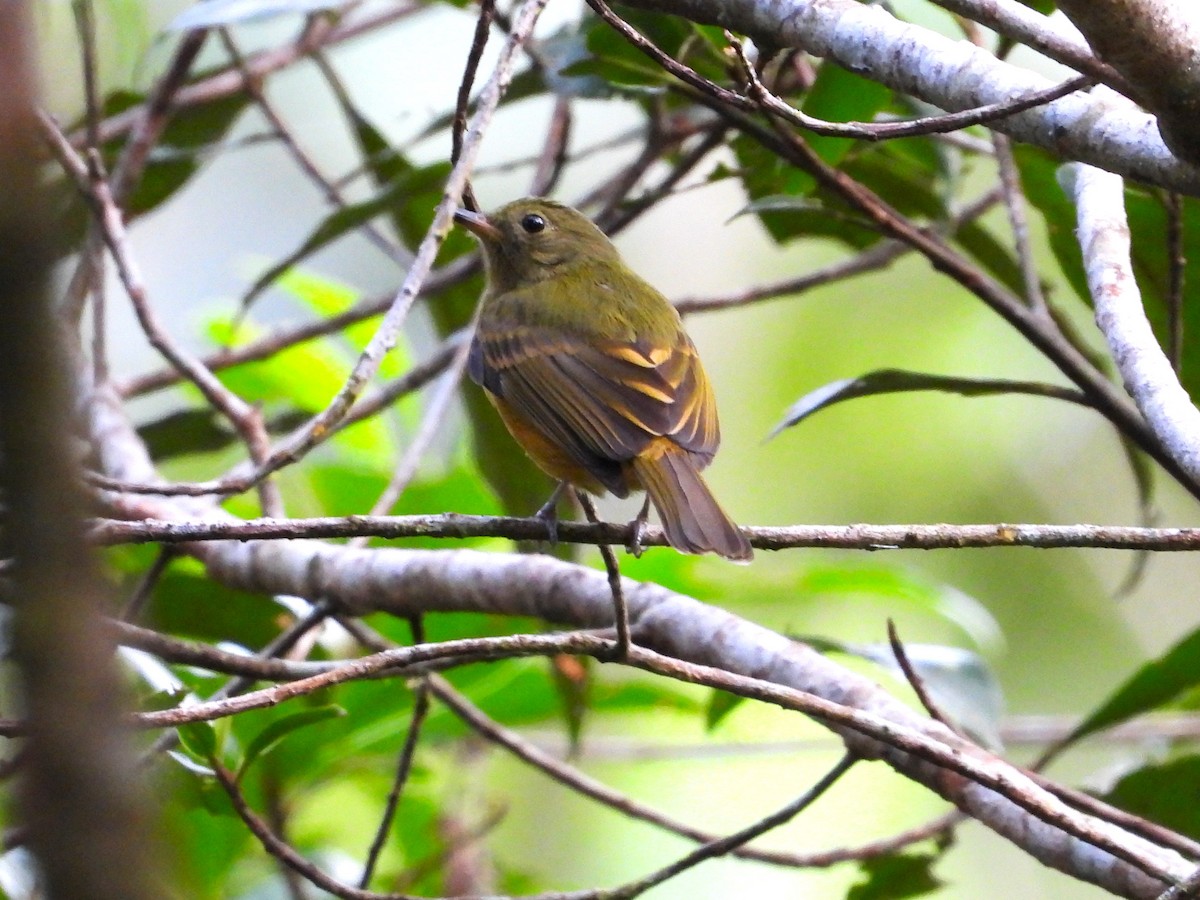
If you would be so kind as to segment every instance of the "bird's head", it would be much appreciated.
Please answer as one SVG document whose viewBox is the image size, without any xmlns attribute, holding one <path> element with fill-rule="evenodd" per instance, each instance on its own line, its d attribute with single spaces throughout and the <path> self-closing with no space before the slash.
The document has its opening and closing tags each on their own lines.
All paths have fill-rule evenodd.
<svg viewBox="0 0 1200 900">
<path fill-rule="evenodd" d="M 574 209 L 552 201 L 538 198 L 526 198 L 505 205 L 488 216 L 462 209 L 455 213 L 455 220 L 474 234 L 481 244 L 492 290 L 502 292 L 565 274 L 582 262 L 620 262 L 616 248 L 588 218 Z"/>
</svg>

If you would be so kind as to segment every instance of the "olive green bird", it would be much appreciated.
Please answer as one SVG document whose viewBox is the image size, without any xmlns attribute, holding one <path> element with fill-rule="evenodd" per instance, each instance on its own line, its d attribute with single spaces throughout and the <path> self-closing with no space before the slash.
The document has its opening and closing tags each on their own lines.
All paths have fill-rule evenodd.
<svg viewBox="0 0 1200 900">
<path fill-rule="evenodd" d="M 488 281 L 467 368 L 473 380 L 483 387 L 511 434 L 540 468 L 557 480 L 599 495 L 609 491 L 621 498 L 644 489 L 659 514 L 669 544 L 686 553 L 713 552 L 734 560 L 749 560 L 753 553 L 747 539 L 723 511 L 698 473 L 713 460 L 720 438 L 713 390 L 677 311 L 666 298 L 627 267 L 608 238 L 583 214 L 550 200 L 530 198 L 508 204 L 489 216 L 460 209 L 455 218 L 478 238 L 483 250 Z"/>
</svg>

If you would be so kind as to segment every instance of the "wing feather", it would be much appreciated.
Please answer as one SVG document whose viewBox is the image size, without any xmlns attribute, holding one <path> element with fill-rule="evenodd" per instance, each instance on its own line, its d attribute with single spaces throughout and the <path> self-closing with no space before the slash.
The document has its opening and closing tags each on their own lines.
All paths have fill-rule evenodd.
<svg viewBox="0 0 1200 900">
<path fill-rule="evenodd" d="M 713 394 L 690 339 L 681 331 L 672 346 L 650 344 L 644 341 L 592 341 L 551 329 L 493 323 L 476 337 L 468 363 L 471 378 L 511 405 L 542 434 L 613 491 L 622 487 L 614 465 L 631 461 L 657 438 L 665 437 L 696 456 L 700 468 L 708 463 L 718 447 L 719 431 Z"/>
</svg>

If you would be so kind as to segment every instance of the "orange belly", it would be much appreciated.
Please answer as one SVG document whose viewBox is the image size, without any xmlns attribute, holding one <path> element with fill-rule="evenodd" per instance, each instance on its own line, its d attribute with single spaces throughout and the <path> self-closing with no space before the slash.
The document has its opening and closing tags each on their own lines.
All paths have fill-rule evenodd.
<svg viewBox="0 0 1200 900">
<path fill-rule="evenodd" d="M 511 435 L 538 467 L 553 479 L 563 481 L 597 495 L 604 495 L 608 489 L 585 468 L 577 463 L 562 447 L 548 439 L 532 424 L 509 404 L 489 391 L 484 392 L 496 409 Z M 617 496 L 627 496 L 630 488 L 628 487 Z"/>
</svg>

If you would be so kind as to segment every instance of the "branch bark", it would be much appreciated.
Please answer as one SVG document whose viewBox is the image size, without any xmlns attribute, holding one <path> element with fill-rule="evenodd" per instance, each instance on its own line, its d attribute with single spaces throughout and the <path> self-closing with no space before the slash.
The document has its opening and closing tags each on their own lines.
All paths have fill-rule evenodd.
<svg viewBox="0 0 1200 900">
<path fill-rule="evenodd" d="M 675 14 L 705 24 L 715 24 L 751 36 L 762 46 L 801 49 L 949 111 L 959 111 L 1008 100 L 1053 86 L 1051 81 L 1028 70 L 1004 62 L 965 41 L 955 41 L 927 29 L 894 18 L 878 5 L 866 5 L 850 0 L 631 0 L 630 5 L 661 13 Z M 1180 161 L 1164 144 L 1155 127 L 1155 120 L 1129 101 L 1112 94 L 1100 98 L 1079 93 L 993 123 L 996 130 L 1059 155 L 1188 194 L 1200 195 L 1200 169 Z"/>
<path fill-rule="evenodd" d="M 1121 177 L 1087 166 L 1075 167 L 1073 191 L 1078 210 L 1078 234 L 1097 324 L 1104 334 L 1124 383 L 1160 443 L 1193 479 L 1200 475 L 1200 414 L 1177 377 L 1147 320 L 1132 268 L 1130 231 L 1124 205 L 1124 186 Z"/>
<path fill-rule="evenodd" d="M 1158 129 L 1165 143 L 1178 157 L 1200 166 L 1200 8 L 1194 3 L 1157 0 L 1059 0 L 1058 6 L 1085 36 L 1097 55 L 1121 73 L 1134 89 L 1135 99 L 1158 116 Z"/>
</svg>

